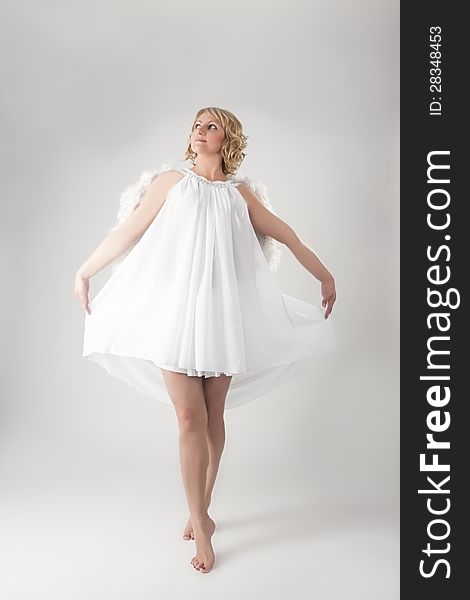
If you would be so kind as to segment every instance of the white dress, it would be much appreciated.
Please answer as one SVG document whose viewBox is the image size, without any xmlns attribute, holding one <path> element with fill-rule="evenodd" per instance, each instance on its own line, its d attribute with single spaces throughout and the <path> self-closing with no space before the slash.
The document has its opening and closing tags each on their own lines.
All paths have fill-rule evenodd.
<svg viewBox="0 0 470 600">
<path fill-rule="evenodd" d="M 270 269 L 250 219 L 246 203 L 235 181 L 211 181 L 189 169 L 179 169 L 183 176 L 170 190 L 158 214 L 132 249 L 90 303 L 91 314 L 85 313 L 83 355 L 104 367 L 110 375 L 116 376 L 141 392 L 165 403 L 171 403 L 160 368 L 198 376 L 233 375 L 224 407 L 229 409 L 251 401 L 299 373 L 316 357 L 336 348 L 336 335 L 330 317 L 326 320 L 322 309 L 282 293 L 275 276 Z"/>
</svg>

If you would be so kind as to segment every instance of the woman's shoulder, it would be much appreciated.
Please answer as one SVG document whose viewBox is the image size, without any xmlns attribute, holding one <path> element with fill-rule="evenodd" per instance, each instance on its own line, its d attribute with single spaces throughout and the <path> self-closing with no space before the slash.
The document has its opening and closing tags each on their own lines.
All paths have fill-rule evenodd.
<svg viewBox="0 0 470 600">
<path fill-rule="evenodd" d="M 153 187 L 171 187 L 184 177 L 184 173 L 176 168 L 170 168 L 157 173 L 152 182 Z"/>
<path fill-rule="evenodd" d="M 237 187 L 240 192 L 247 202 L 260 199 L 260 196 L 267 196 L 267 189 L 265 185 L 261 182 L 250 177 L 246 176 L 236 177 Z"/>
<path fill-rule="evenodd" d="M 170 168 L 172 169 L 167 169 L 162 171 L 158 173 L 157 177 L 161 179 L 162 180 L 166 180 L 170 181 L 176 179 L 177 180 L 183 177 L 184 173 L 180 170 L 176 168 Z"/>
</svg>

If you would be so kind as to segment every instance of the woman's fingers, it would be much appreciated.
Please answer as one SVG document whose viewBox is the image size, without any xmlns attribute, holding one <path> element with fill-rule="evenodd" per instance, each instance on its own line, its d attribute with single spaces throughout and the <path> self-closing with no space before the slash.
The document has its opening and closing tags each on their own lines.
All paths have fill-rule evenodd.
<svg viewBox="0 0 470 600">
<path fill-rule="evenodd" d="M 335 294 L 327 299 L 324 299 L 322 303 L 324 307 L 326 303 L 327 307 L 324 316 L 326 319 L 332 311 L 333 305 L 335 301 Z"/>
<path fill-rule="evenodd" d="M 83 297 L 82 305 L 86 312 L 88 312 L 88 314 L 91 314 L 89 304 L 88 294 L 84 294 Z"/>
<path fill-rule="evenodd" d="M 328 318 L 331 312 L 336 299 L 336 292 L 335 288 L 334 283 L 322 283 L 322 295 L 323 297 L 322 301 L 322 305 L 325 309 L 324 318 Z"/>
<path fill-rule="evenodd" d="M 80 305 L 81 303 L 83 309 L 90 314 L 91 314 L 88 295 L 88 290 L 87 286 L 83 285 L 85 286 L 80 286 L 76 291 L 75 295 L 80 302 Z"/>
</svg>

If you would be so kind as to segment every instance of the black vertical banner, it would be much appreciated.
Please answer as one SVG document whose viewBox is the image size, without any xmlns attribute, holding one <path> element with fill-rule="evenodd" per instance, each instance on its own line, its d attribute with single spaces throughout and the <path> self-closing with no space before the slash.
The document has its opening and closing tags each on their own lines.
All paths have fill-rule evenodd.
<svg viewBox="0 0 470 600">
<path fill-rule="evenodd" d="M 469 192 L 463 186 L 469 172 L 467 142 L 469 134 L 465 92 L 468 68 L 467 20 L 463 17 L 464 3 L 427 1 L 401 3 L 401 110 L 401 374 L 401 599 L 459 599 L 467 596 L 470 577 L 467 542 L 469 500 L 464 491 L 470 481 L 469 459 L 470 436 L 467 405 L 470 401 L 463 377 L 470 372 L 469 353 L 466 342 L 468 327 L 467 315 L 468 281 L 470 270 Z"/>
</svg>

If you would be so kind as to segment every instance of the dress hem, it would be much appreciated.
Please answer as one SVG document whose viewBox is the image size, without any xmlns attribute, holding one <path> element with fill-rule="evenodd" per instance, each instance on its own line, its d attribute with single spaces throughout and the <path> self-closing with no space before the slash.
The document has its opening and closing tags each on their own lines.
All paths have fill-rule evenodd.
<svg viewBox="0 0 470 600">
<path fill-rule="evenodd" d="M 241 375 L 248 376 L 251 374 L 259 373 L 268 369 L 273 369 L 312 359 L 312 360 L 322 352 L 308 352 L 304 355 L 300 355 L 293 359 L 256 367 L 251 369 L 246 369 L 238 371 L 228 372 L 221 370 L 196 369 L 191 367 L 184 367 L 180 365 L 170 365 L 163 363 L 157 362 L 153 359 L 145 356 L 141 356 L 127 354 L 116 352 L 94 350 L 82 354 L 82 357 L 87 358 L 92 361 L 97 362 L 92 355 L 114 356 L 124 358 L 129 358 L 139 360 L 144 360 L 150 362 L 157 367 L 177 372 L 181 372 L 190 376 L 208 377 L 224 375 L 231 376 Z M 219 375 L 205 375 L 216 373 Z"/>
</svg>

